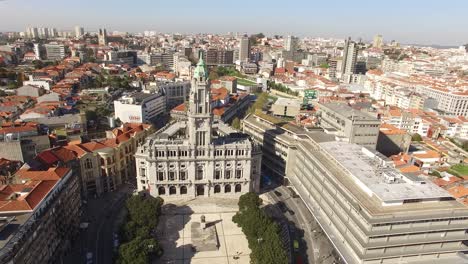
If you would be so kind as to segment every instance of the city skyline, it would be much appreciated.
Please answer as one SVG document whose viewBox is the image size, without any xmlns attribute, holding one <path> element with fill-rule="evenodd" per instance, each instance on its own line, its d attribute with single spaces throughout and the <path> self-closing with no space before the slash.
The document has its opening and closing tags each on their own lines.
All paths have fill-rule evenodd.
<svg viewBox="0 0 468 264">
<path fill-rule="evenodd" d="M 425 1 L 423 6 L 417 3 L 409 3 L 400 0 L 392 2 L 392 6 L 383 6 L 383 4 L 369 1 L 362 1 L 360 5 L 338 0 L 325 3 L 310 3 L 306 1 L 296 1 L 294 6 L 283 5 L 278 1 L 272 1 L 267 5 L 263 3 L 253 3 L 242 0 L 228 3 L 210 0 L 155 3 L 148 1 L 141 1 L 139 5 L 130 5 L 122 1 L 113 1 L 112 4 L 86 0 L 80 5 L 70 10 L 70 6 L 59 1 L 36 2 L 29 0 L 0 0 L 0 9 L 4 15 L 0 18 L 1 26 L 0 31 L 23 31 L 28 27 L 55 27 L 62 30 L 73 30 L 76 25 L 84 26 L 85 31 L 95 31 L 103 26 L 111 31 L 142 32 L 146 30 L 155 30 L 159 32 L 196 33 L 209 33 L 244 32 L 251 34 L 261 32 L 267 35 L 290 35 L 332 38 L 344 38 L 349 37 L 371 41 L 374 35 L 382 33 L 385 43 L 394 40 L 408 44 L 413 43 L 431 45 L 451 45 L 455 46 L 465 44 L 464 34 L 468 21 L 464 20 L 463 11 L 468 7 L 468 3 L 457 1 Z M 22 20 L 16 19 L 19 11 L 22 15 Z M 302 6 L 299 10 L 296 6 Z"/>
</svg>

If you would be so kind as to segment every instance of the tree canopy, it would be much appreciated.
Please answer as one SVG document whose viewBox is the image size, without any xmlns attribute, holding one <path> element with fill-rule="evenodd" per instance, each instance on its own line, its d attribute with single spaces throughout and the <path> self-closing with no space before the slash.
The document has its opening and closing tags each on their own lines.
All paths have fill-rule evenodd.
<svg viewBox="0 0 468 264">
<path fill-rule="evenodd" d="M 234 128 L 238 130 L 242 127 L 241 126 L 240 119 L 237 117 L 235 117 L 232 122 L 231 125 Z"/>
<path fill-rule="evenodd" d="M 251 250 L 251 263 L 259 263 L 284 264 L 288 263 L 288 258 L 279 234 L 280 230 L 277 224 L 270 218 L 266 214 L 260 207 L 262 201 L 257 194 L 251 192 L 241 196 L 238 203 L 239 207 L 239 211 L 233 217 L 233 222 L 237 223 L 242 229 L 247 238 L 249 246 Z"/>
<path fill-rule="evenodd" d="M 412 141 L 418 142 L 422 141 L 422 139 L 421 135 L 420 135 L 417 133 L 416 133 L 412 135 Z"/>
<path fill-rule="evenodd" d="M 126 202 L 126 208 L 128 212 L 127 221 L 120 227 L 120 236 L 123 243 L 119 249 L 119 257 L 116 263 L 123 264 L 128 264 L 132 263 L 140 264 L 149 263 L 152 256 L 159 256 L 162 254 L 162 250 L 159 244 L 152 235 L 152 232 L 157 226 L 163 203 L 162 199 L 149 196 L 144 196 L 136 195 L 129 198 Z"/>
</svg>

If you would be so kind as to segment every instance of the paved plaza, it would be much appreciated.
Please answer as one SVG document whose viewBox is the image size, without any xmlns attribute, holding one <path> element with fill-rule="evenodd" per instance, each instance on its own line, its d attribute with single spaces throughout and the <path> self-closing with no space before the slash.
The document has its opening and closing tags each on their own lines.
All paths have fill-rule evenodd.
<svg viewBox="0 0 468 264">
<path fill-rule="evenodd" d="M 186 264 L 190 263 L 197 264 L 210 264 L 214 263 L 221 264 L 248 264 L 250 261 L 249 255 L 250 251 L 246 237 L 238 226 L 232 222 L 232 216 L 237 212 L 237 199 L 220 199 L 199 198 L 188 201 L 166 201 L 157 231 L 157 236 L 164 250 L 164 255 L 156 263 Z M 194 252 L 192 248 L 192 234 L 191 229 L 192 223 L 199 222 L 202 215 L 204 215 L 208 225 L 215 225 L 218 238 L 219 246 L 218 250 Z"/>
</svg>

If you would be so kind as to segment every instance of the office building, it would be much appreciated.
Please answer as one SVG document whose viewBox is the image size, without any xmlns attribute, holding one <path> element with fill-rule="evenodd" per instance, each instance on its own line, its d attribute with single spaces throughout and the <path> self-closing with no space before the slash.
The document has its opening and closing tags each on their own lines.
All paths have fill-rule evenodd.
<svg viewBox="0 0 468 264">
<path fill-rule="evenodd" d="M 108 43 L 107 37 L 107 33 L 106 29 L 99 29 L 98 34 L 98 44 L 101 46 L 106 46 Z"/>
<path fill-rule="evenodd" d="M 449 194 L 428 181 L 413 174 L 402 174 L 394 169 L 391 161 L 369 148 L 345 142 L 337 142 L 322 132 L 306 131 L 290 125 L 276 124 L 271 116 L 260 113 L 247 116 L 243 121 L 243 129 L 257 142 L 262 144 L 263 164 L 270 174 L 285 177 L 284 182 L 292 187 L 306 205 L 345 263 L 354 264 L 411 263 L 430 263 L 459 264 L 466 263 L 467 258 L 463 254 L 467 249 L 468 207 L 458 202 Z"/>
<path fill-rule="evenodd" d="M 50 43 L 48 44 L 44 44 L 47 60 L 62 60 L 64 57 L 65 59 L 65 46 L 62 44 L 56 44 Z"/>
<path fill-rule="evenodd" d="M 296 52 L 299 48 L 299 40 L 297 37 L 289 35 L 288 37 L 284 39 L 284 49 L 287 51 L 292 52 Z"/>
<path fill-rule="evenodd" d="M 382 35 L 376 35 L 375 37 L 374 35 L 373 43 L 373 47 L 378 48 L 383 48 L 384 42 L 383 44 L 383 39 Z"/>
<path fill-rule="evenodd" d="M 39 43 L 34 43 L 33 46 L 34 44 L 33 52 L 34 50 L 35 58 L 36 60 L 40 60 L 44 58 L 44 55 L 45 51 L 44 46 Z"/>
<path fill-rule="evenodd" d="M 78 38 L 82 37 L 84 34 L 84 28 L 79 26 L 75 26 L 75 37 Z"/>
<path fill-rule="evenodd" d="M 392 161 L 387 159 L 377 152 L 361 146 L 345 142 L 321 142 L 308 138 L 298 138 L 296 148 L 287 160 L 287 175 L 288 181 L 308 207 L 315 219 L 345 262 L 350 264 L 399 263 L 436 263 L 441 264 L 468 263 L 463 253 L 467 251 L 468 208 L 454 199 L 451 195 L 431 182 L 412 174 L 403 174 L 393 168 Z"/>
<path fill-rule="evenodd" d="M 133 65 L 137 64 L 137 52 L 135 51 L 127 51 L 122 50 L 118 51 L 109 51 L 105 56 L 105 60 L 111 63 L 116 64 L 124 64 Z"/>
<path fill-rule="evenodd" d="M 294 117 L 298 115 L 300 111 L 302 102 L 302 100 L 283 98 L 279 97 L 271 107 L 271 112 L 272 110 L 273 115 L 279 116 L 290 117 Z"/>
<path fill-rule="evenodd" d="M 26 29 L 26 35 L 30 38 L 36 39 L 39 38 L 39 32 L 37 27 L 30 27 Z"/>
<path fill-rule="evenodd" d="M 135 93 L 121 97 L 119 100 L 114 101 L 115 118 L 125 123 L 145 123 L 149 122 L 154 118 L 166 112 L 166 98 L 163 94 L 159 93 L 151 93 L 135 92 Z"/>
<path fill-rule="evenodd" d="M 251 191 L 259 191 L 261 154 L 260 149 L 249 140 L 248 136 L 238 133 L 234 130 L 220 121 L 214 124 L 210 101 L 211 95 L 208 74 L 203 58 L 200 58 L 193 75 L 188 110 L 187 120 L 171 123 L 156 133 L 148 137 L 144 144 L 139 147 L 135 155 L 137 167 L 137 182 L 139 191 L 146 191 L 153 196 L 169 196 L 191 198 L 196 196 L 215 197 L 226 195 L 239 195 Z"/>
<path fill-rule="evenodd" d="M 185 81 L 181 82 L 157 82 L 157 89 L 165 95 L 166 101 L 166 110 L 169 111 L 173 108 L 183 103 L 187 100 L 190 89 L 190 85 L 191 85 L 189 81 Z"/>
<path fill-rule="evenodd" d="M 356 110 L 343 103 L 318 103 L 319 111 L 319 116 L 320 126 L 324 128 L 326 132 L 334 135 L 341 140 L 375 149 L 376 147 L 381 121 L 375 117 L 372 116 L 359 110 Z"/>
<path fill-rule="evenodd" d="M 251 47 L 250 40 L 247 36 L 243 36 L 245 37 L 240 38 L 239 45 L 239 59 L 241 62 L 248 61 L 250 57 L 250 51 Z"/>
<path fill-rule="evenodd" d="M 216 65 L 220 66 L 231 65 L 234 63 L 234 51 L 230 50 L 222 50 L 213 48 L 209 48 L 204 54 L 205 61 L 207 65 Z"/>
</svg>

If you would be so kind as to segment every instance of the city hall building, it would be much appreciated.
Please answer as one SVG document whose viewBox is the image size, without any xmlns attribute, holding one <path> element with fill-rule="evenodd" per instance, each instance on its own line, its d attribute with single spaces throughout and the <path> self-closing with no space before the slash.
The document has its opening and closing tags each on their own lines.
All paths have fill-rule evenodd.
<svg viewBox="0 0 468 264">
<path fill-rule="evenodd" d="M 213 121 L 211 106 L 210 82 L 205 62 L 201 58 L 194 71 L 190 93 L 187 120 L 170 123 L 146 139 L 135 154 L 137 167 L 137 185 L 139 191 L 147 191 L 153 196 L 183 196 L 188 197 L 207 196 L 239 195 L 251 191 L 257 191 L 260 186 L 261 150 L 247 135 L 237 132 L 220 121 Z"/>
</svg>

